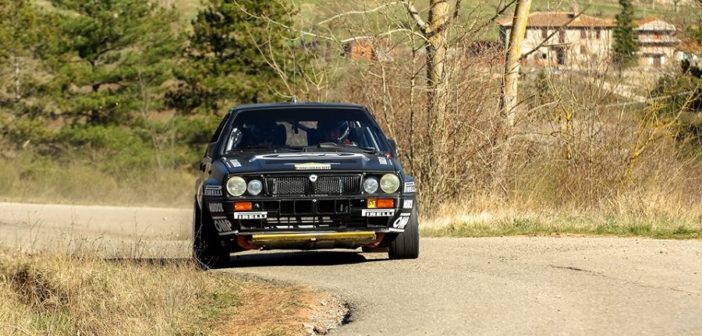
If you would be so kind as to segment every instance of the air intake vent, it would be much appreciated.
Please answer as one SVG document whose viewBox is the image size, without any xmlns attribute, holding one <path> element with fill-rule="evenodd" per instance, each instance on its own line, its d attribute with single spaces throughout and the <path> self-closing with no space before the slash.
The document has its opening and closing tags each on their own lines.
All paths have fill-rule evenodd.
<svg viewBox="0 0 702 336">
<path fill-rule="evenodd" d="M 360 194 L 360 189 L 361 175 L 320 175 L 313 183 L 309 175 L 287 176 L 267 176 L 266 181 L 269 194 L 273 196 L 308 195 L 339 195 Z"/>
</svg>

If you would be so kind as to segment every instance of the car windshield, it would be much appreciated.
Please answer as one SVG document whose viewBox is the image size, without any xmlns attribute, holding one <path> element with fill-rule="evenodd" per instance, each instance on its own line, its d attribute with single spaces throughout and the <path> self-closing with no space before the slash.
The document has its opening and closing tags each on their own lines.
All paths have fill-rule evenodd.
<svg viewBox="0 0 702 336">
<path fill-rule="evenodd" d="M 262 149 L 269 149 L 275 151 L 355 151 L 383 153 L 387 151 L 380 135 L 380 131 L 362 110 L 352 109 L 330 109 L 292 108 L 288 109 L 242 111 L 236 116 L 224 147 L 224 154 L 238 151 Z"/>
</svg>

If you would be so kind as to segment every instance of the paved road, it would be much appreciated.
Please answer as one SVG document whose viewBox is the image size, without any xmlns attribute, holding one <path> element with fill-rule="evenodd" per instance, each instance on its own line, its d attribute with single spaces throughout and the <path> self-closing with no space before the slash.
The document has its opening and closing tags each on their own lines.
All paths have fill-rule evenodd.
<svg viewBox="0 0 702 336">
<path fill-rule="evenodd" d="M 352 304 L 352 322 L 335 331 L 334 335 L 702 335 L 702 242 L 606 238 L 545 238 L 514 237 L 510 238 L 423 238 L 420 259 L 408 261 L 388 261 L 384 255 L 335 252 L 284 253 L 278 252 L 242 256 L 236 259 L 238 267 L 227 270 L 231 272 L 255 274 L 262 277 L 308 284 L 341 292 Z"/>
<path fill-rule="evenodd" d="M 353 321 L 331 333 L 337 335 L 697 335 L 702 335 L 702 241 L 679 241 L 621 238 L 550 238 L 513 237 L 509 238 L 423 238 L 420 260 L 387 261 L 384 254 L 362 254 L 346 251 L 300 252 L 256 252 L 235 257 L 233 267 L 222 271 L 252 274 L 266 278 L 309 284 L 338 292 L 351 303 Z M 25 248 L 98 249 L 107 256 L 138 257 L 186 257 L 188 253 L 187 232 L 191 215 L 189 210 L 0 203 L 0 244 Z"/>
<path fill-rule="evenodd" d="M 192 210 L 184 209 L 73 205 L 6 203 L 0 203 L 0 246 L 9 246 L 29 251 L 44 250 L 78 253 L 95 253 L 108 257 L 181 257 L 188 256 L 188 242 L 191 230 Z"/>
</svg>

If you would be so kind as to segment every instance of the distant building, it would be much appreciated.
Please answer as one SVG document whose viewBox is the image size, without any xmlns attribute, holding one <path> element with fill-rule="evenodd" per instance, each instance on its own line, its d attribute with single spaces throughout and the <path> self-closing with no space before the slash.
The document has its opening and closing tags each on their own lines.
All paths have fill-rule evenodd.
<svg viewBox="0 0 702 336">
<path fill-rule="evenodd" d="M 675 37 L 676 30 L 675 26 L 664 21 L 654 18 L 648 18 L 636 21 L 639 45 L 639 65 L 646 68 L 660 68 L 664 66 L 674 59 L 676 47 L 681 41 Z"/>
<path fill-rule="evenodd" d="M 611 52 L 613 41 L 613 30 L 616 25 L 614 20 L 598 18 L 586 15 L 578 15 L 574 12 L 534 12 L 529 15 L 525 39 L 522 48 L 522 54 L 530 54 L 522 61 L 525 65 L 538 66 L 580 68 L 594 68 L 599 69 L 607 66 L 611 59 Z M 639 54 L 639 65 L 644 68 L 651 69 L 662 67 L 674 59 L 676 45 L 680 42 L 675 36 L 676 28 L 671 24 L 655 18 L 649 18 L 636 21 L 640 47 Z M 500 27 L 500 38 L 503 45 L 507 47 L 513 21 L 512 17 L 495 20 Z"/>
<path fill-rule="evenodd" d="M 528 18 L 526 34 L 522 49 L 523 54 L 532 53 L 523 61 L 526 65 L 549 66 L 553 67 L 558 66 L 576 67 L 593 64 L 601 63 L 609 59 L 609 53 L 611 48 L 613 21 L 608 19 L 602 19 L 586 15 L 578 15 L 573 12 L 535 12 L 530 14 Z M 500 26 L 500 35 L 502 43 L 507 47 L 510 33 L 512 28 L 512 18 L 504 18 L 496 21 Z"/>
<path fill-rule="evenodd" d="M 343 46 L 344 54 L 353 61 L 388 61 L 392 59 L 389 46 L 388 45 L 387 40 L 383 39 L 378 40 L 372 39 L 364 39 L 360 40 L 353 40 L 346 42 Z"/>
</svg>

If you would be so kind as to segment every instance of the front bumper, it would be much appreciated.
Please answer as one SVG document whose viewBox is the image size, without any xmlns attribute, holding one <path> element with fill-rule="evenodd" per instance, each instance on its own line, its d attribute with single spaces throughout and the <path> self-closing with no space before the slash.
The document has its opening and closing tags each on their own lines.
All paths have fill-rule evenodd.
<svg viewBox="0 0 702 336">
<path fill-rule="evenodd" d="M 279 233 L 291 234 L 314 233 L 372 232 L 377 233 L 402 233 L 408 221 L 414 204 L 414 195 L 394 195 L 392 196 L 357 196 L 335 197 L 295 198 L 249 198 L 235 201 L 252 202 L 253 208 L 249 211 L 234 211 L 235 200 L 224 198 L 213 198 L 205 199 L 205 206 L 209 211 L 216 229 L 220 236 L 239 235 L 246 235 L 251 237 L 255 235 Z M 388 209 L 370 209 L 367 204 L 368 198 L 394 198 L 394 208 Z"/>
</svg>

